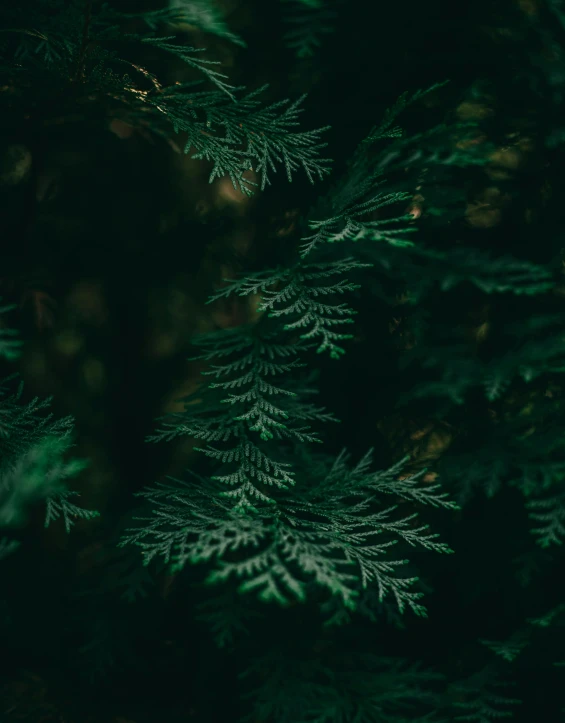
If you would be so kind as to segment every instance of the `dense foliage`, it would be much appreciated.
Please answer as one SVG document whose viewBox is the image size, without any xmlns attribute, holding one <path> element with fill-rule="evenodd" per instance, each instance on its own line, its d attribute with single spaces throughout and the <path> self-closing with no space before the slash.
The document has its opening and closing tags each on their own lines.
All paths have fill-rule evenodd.
<svg viewBox="0 0 565 723">
<path fill-rule="evenodd" d="M 2 559 L 0 721 L 239 721 L 251 723 L 385 723 L 559 719 L 564 713 L 562 551 L 565 529 L 563 270 L 565 262 L 559 191 L 564 169 L 565 4 L 560 0 L 510 0 L 445 9 L 438 3 L 368 10 L 367 3 L 336 0 L 217 0 L 130 3 L 119 0 L 27 0 L 0 8 L 0 207 L 3 232 L 0 349 L 6 379 L 0 387 L 0 555 Z"/>
</svg>

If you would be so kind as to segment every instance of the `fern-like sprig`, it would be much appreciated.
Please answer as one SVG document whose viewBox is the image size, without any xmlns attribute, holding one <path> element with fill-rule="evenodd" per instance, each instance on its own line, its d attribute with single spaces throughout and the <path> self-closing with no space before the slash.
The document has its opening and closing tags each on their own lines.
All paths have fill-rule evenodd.
<svg viewBox="0 0 565 723">
<path fill-rule="evenodd" d="M 393 494 L 397 484 L 399 496 L 448 507 L 453 505 L 434 489 L 420 495 L 415 490 L 415 480 L 396 480 L 392 474 L 400 469 L 399 464 L 382 474 L 366 471 L 370 458 L 368 454 L 352 469 L 346 463 L 346 455 L 341 455 L 338 464 L 326 465 L 322 478 L 312 479 L 312 469 L 301 468 L 293 495 L 280 493 L 276 506 L 262 507 L 252 515 L 241 516 L 226 500 L 216 477 L 211 487 L 171 480 L 141 493 L 153 506 L 153 516 L 139 519 L 144 523 L 140 528 L 129 530 L 121 543 L 141 546 L 146 564 L 156 557 L 162 557 L 179 569 L 190 563 L 213 563 L 207 582 L 216 583 L 238 579 L 240 592 L 255 592 L 263 600 L 286 604 L 293 599 L 300 601 L 307 598 L 308 585 L 312 583 L 339 598 L 347 608 L 355 609 L 360 591 L 373 586 L 377 588 L 379 601 L 392 596 L 401 612 L 407 607 L 419 615 L 425 615 L 425 607 L 418 601 L 423 594 L 413 588 L 418 578 L 398 576 L 397 569 L 407 562 L 402 558 L 390 557 L 391 548 L 399 542 L 444 554 L 451 551 L 447 545 L 437 541 L 437 534 L 429 534 L 427 525 L 416 525 L 416 513 L 396 516 L 397 505 L 379 508 L 379 495 L 371 494 L 372 486 L 381 493 L 388 478 L 391 487 L 385 494 Z"/>
<path fill-rule="evenodd" d="M 25 518 L 29 507 L 39 501 L 46 500 L 47 508 L 45 526 L 63 512 L 68 533 L 71 523 L 69 515 L 91 519 L 99 514 L 94 511 L 85 510 L 69 503 L 67 497 L 79 495 L 66 489 L 65 482 L 80 473 L 86 466 L 86 460 L 66 457 L 68 452 L 73 446 L 74 420 L 70 416 L 55 420 L 53 414 L 45 414 L 51 403 L 51 398 L 40 400 L 36 397 L 27 403 L 23 403 L 23 381 L 18 383 L 14 392 L 13 387 L 18 375 L 14 374 L 0 381 L 0 527 L 8 527 L 20 524 Z M 22 342 L 15 330 L 3 330 L 10 332 L 7 347 L 3 346 L 0 334 L 0 354 L 9 360 L 17 359 Z M 3 550 L 10 551 L 18 545 L 7 542 Z M 0 315 L 14 307 L 6 306 L 0 309 Z"/>
<path fill-rule="evenodd" d="M 170 37 L 141 38 L 142 42 L 165 52 L 175 55 L 188 65 L 203 73 L 205 77 L 233 100 L 236 100 L 233 92 L 234 86 L 226 82 L 228 76 L 214 69 L 210 66 L 221 65 L 220 61 L 216 61 L 200 58 L 196 55 L 206 49 L 184 46 L 170 41 L 175 39 L 173 35 Z"/>
<path fill-rule="evenodd" d="M 295 476 L 290 463 L 281 459 L 270 441 L 303 442 L 319 442 L 319 437 L 307 422 L 332 419 L 325 411 L 299 399 L 291 384 L 283 386 L 274 382 L 277 377 L 285 376 L 304 365 L 298 361 L 299 345 L 281 344 L 273 334 L 256 327 L 216 332 L 193 339 L 201 352 L 195 359 L 209 362 L 209 368 L 202 374 L 215 380 L 193 395 L 195 404 L 186 399 L 184 413 L 164 420 L 158 436 L 169 439 L 182 432 L 208 444 L 197 449 L 221 465 L 214 478 L 231 488 L 224 493 L 234 500 L 238 509 L 253 508 L 257 502 L 272 503 L 268 487 L 285 489 L 293 485 Z M 226 446 L 218 447 L 217 442 L 223 442 Z"/>
<path fill-rule="evenodd" d="M 549 497 L 530 500 L 527 505 L 530 518 L 536 525 L 531 531 L 535 535 L 537 543 L 543 548 L 547 548 L 554 545 L 562 545 L 565 538 L 565 494 L 559 494 Z"/>
<path fill-rule="evenodd" d="M 293 52 L 298 59 L 312 58 L 322 45 L 322 36 L 330 34 L 336 31 L 337 12 L 320 0 L 283 0 L 284 21 L 288 28 L 283 37 L 286 47 Z"/>
<path fill-rule="evenodd" d="M 418 229 L 413 226 L 409 226 L 408 222 L 413 220 L 412 215 L 404 215 L 386 219 L 368 220 L 364 217 L 383 208 L 401 203 L 406 203 L 412 198 L 411 194 L 404 192 L 395 192 L 391 193 L 377 192 L 370 199 L 353 205 L 348 204 L 336 209 L 336 213 L 331 217 L 320 221 L 310 220 L 309 227 L 316 232 L 309 236 L 303 237 L 299 255 L 304 258 L 318 249 L 322 244 L 349 241 L 357 241 L 368 238 L 374 241 L 386 242 L 395 246 L 412 246 L 413 242 L 407 237 Z M 365 194 L 364 188 L 359 191 L 360 196 Z"/>
<path fill-rule="evenodd" d="M 477 723 L 491 723 L 503 718 L 513 718 L 513 706 L 520 705 L 522 701 L 505 694 L 501 689 L 507 688 L 512 685 L 502 679 L 491 667 L 487 667 L 466 679 L 454 684 L 451 689 L 456 699 L 453 704 L 454 712 L 452 720 L 457 721 L 465 721 Z"/>
<path fill-rule="evenodd" d="M 318 354 L 329 350 L 331 358 L 338 358 L 346 351 L 338 343 L 353 337 L 336 329 L 340 326 L 351 324 L 356 313 L 348 304 L 323 301 L 324 297 L 334 298 L 355 290 L 361 286 L 344 278 L 329 284 L 323 283 L 352 270 L 368 267 L 350 257 L 340 261 L 314 264 L 302 264 L 286 269 L 278 269 L 261 272 L 238 279 L 224 279 L 224 286 L 210 296 L 208 304 L 234 294 L 245 296 L 250 294 L 261 295 L 257 307 L 257 312 L 268 312 L 270 317 L 287 319 L 283 328 L 287 331 L 302 331 L 300 338 L 308 344 L 315 342 Z"/>
<path fill-rule="evenodd" d="M 257 97 L 264 87 L 241 96 L 242 88 L 235 88 L 218 68 L 219 61 L 198 57 L 203 50 L 177 43 L 173 35 L 159 35 L 160 17 L 168 29 L 173 21 L 199 12 L 205 26 L 223 34 L 211 8 L 204 23 L 205 3 L 201 1 L 199 8 L 171 10 L 159 15 L 117 13 L 107 6 L 90 8 L 85 22 L 83 3 L 72 2 L 58 5 L 41 33 L 29 27 L 29 13 L 14 5 L 13 27 L 4 31 L 8 37 L 18 37 L 19 43 L 0 46 L 0 59 L 6 64 L 8 88 L 29 87 L 28 74 L 34 84 L 39 106 L 47 88 L 60 87 L 73 91 L 66 96 L 72 100 L 86 88 L 91 100 L 104 101 L 107 117 L 117 117 L 166 137 L 173 132 L 186 134 L 185 152 L 194 151 L 193 157 L 211 162 L 210 182 L 219 177 L 229 176 L 236 188 L 249 195 L 256 183 L 245 175 L 252 168 L 260 177 L 260 188 L 265 189 L 279 165 L 284 165 L 289 182 L 300 168 L 312 182 L 329 174 L 330 161 L 320 157 L 319 153 L 327 144 L 320 142 L 320 136 L 327 128 L 301 131 L 297 129 L 305 95 L 292 102 L 287 99 L 264 106 Z M 174 55 L 196 70 L 219 90 L 197 92 L 194 82 L 163 87 L 148 69 L 120 57 L 115 46 L 124 43 L 138 43 Z M 120 23 L 133 17 L 146 20 L 147 32 L 123 33 Z M 30 17 L 42 17 L 45 13 L 41 3 L 35 3 Z M 15 112 L 14 98 L 10 93 L 9 101 L 11 114 Z M 77 39 L 72 43 L 59 42 L 60 37 Z M 129 68 L 127 79 L 120 72 L 125 65 Z M 67 21 L 74 27 L 72 32 L 64 25 Z M 61 22 L 68 32 L 60 33 Z"/>
<path fill-rule="evenodd" d="M 259 311 L 268 311 L 272 317 L 290 317 L 284 328 L 289 331 L 301 330 L 303 340 L 317 340 L 319 353 L 329 352 L 331 358 L 338 359 L 346 350 L 339 344 L 353 336 L 337 329 L 341 326 L 352 324 L 355 310 L 345 303 L 331 303 L 323 297 L 338 297 L 359 289 L 359 284 L 350 282 L 344 275 L 350 271 L 373 266 L 347 255 L 334 261 L 324 262 L 316 258 L 316 253 L 329 244 L 339 242 L 354 242 L 366 239 L 387 243 L 397 247 L 412 246 L 413 242 L 408 238 L 416 229 L 408 223 L 414 220 L 410 214 L 381 219 L 372 217 L 376 212 L 408 201 L 412 195 L 404 191 L 385 192 L 381 187 L 384 182 L 381 169 L 368 170 L 364 165 L 361 174 L 360 164 L 354 162 L 344 181 L 324 199 L 329 215 L 323 220 L 309 220 L 309 226 L 315 233 L 302 239 L 297 263 L 287 268 L 243 274 L 239 279 L 225 279 L 221 288 L 210 296 L 209 302 L 234 294 L 241 296 L 260 294 Z M 371 144 L 386 136 L 385 130 L 399 111 L 408 104 L 408 96 L 403 96 L 384 120 L 380 131 L 371 131 Z M 322 282 L 336 275 L 338 280 L 327 285 Z M 422 93 L 414 95 L 413 100 L 421 97 Z"/>
<path fill-rule="evenodd" d="M 30 444 L 24 452 L 20 452 L 14 459 L 3 458 L 0 470 L 0 527 L 16 526 L 22 523 L 30 505 L 42 500 L 47 500 L 46 527 L 53 518 L 51 511 L 57 507 L 61 509 L 61 501 L 68 494 L 64 485 L 66 480 L 77 475 L 85 466 L 84 460 L 75 459 L 65 460 L 65 454 L 72 445 L 72 440 L 69 432 L 54 436 L 52 431 L 47 433 L 40 439 Z M 75 508 L 74 513 L 89 518 L 98 514 Z"/>
<path fill-rule="evenodd" d="M 205 33 L 228 40 L 239 46 L 246 47 L 245 41 L 231 31 L 226 24 L 216 3 L 209 0 L 172 0 L 167 7 L 136 13 L 120 13 L 108 6 L 104 6 L 104 15 L 109 19 L 117 21 L 130 20 L 143 20 L 151 31 L 157 31 L 163 27 L 169 27 L 181 29 L 186 25 L 194 27 Z"/>
<path fill-rule="evenodd" d="M 66 533 L 70 532 L 77 519 L 90 520 L 94 519 L 100 516 L 99 512 L 95 510 L 88 510 L 76 505 L 70 501 L 70 498 L 81 496 L 77 491 L 65 490 L 50 496 L 47 500 L 46 507 L 45 527 L 48 527 L 50 523 L 62 517 L 64 521 Z"/>
</svg>

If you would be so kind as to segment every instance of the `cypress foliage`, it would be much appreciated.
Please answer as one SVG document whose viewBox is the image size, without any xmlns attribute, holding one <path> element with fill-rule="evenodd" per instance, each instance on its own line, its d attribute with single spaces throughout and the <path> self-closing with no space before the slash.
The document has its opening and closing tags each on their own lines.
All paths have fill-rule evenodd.
<svg viewBox="0 0 565 723">
<path fill-rule="evenodd" d="M 0 387 L 0 557 L 2 566 L 0 720 L 98 722 L 386 723 L 519 720 L 559 721 L 565 713 L 562 676 L 565 606 L 560 576 L 565 525 L 563 383 L 563 251 L 560 188 L 563 181 L 563 79 L 565 75 L 565 6 L 561 0 L 514 0 L 447 10 L 439 3 L 383 8 L 369 18 L 367 3 L 326 0 L 231 1 L 179 0 L 133 4 L 120 0 L 28 0 L 0 8 L 0 188 L 2 251 L 0 355 L 7 374 Z"/>
</svg>

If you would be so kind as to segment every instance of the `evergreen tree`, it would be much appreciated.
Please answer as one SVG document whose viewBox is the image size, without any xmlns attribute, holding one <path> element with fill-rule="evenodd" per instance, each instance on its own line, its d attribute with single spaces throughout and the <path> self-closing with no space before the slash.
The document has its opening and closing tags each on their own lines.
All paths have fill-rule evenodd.
<svg viewBox="0 0 565 723">
<path fill-rule="evenodd" d="M 467 8 L 435 25 L 436 4 L 410 7 L 406 33 L 405 8 L 385 7 L 377 26 L 362 2 L 283 0 L 271 3 L 186 0 L 133 4 L 120 0 L 28 0 L 0 8 L 1 201 L 4 242 L 0 350 L 3 363 L 18 370 L 0 386 L 0 553 L 5 576 L 0 621 L 5 650 L 0 691 L 1 720 L 138 721 L 246 721 L 250 723 L 385 723 L 559 719 L 563 714 L 563 594 L 559 583 L 565 523 L 563 432 L 563 245 L 559 192 L 563 170 L 562 84 L 565 66 L 565 6 L 561 0 L 524 0 Z"/>
</svg>

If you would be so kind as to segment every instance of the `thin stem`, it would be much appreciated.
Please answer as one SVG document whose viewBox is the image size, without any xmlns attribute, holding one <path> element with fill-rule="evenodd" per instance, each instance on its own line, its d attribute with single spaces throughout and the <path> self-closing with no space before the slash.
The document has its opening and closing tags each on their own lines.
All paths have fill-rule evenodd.
<svg viewBox="0 0 565 723">
<path fill-rule="evenodd" d="M 82 40 L 77 65 L 76 71 L 73 81 L 74 83 L 84 80 L 84 65 L 87 49 L 89 42 L 89 30 L 92 12 L 92 0 L 86 0 L 84 11 L 84 19 Z"/>
</svg>

